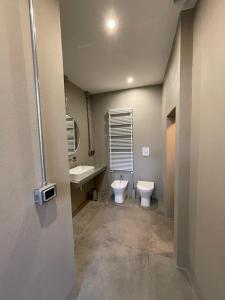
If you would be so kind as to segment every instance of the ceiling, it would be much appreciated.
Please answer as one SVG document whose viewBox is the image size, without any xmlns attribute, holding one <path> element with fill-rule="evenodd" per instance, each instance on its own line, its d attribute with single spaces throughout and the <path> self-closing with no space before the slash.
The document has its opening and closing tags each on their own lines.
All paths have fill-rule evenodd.
<svg viewBox="0 0 225 300">
<path fill-rule="evenodd" d="M 69 80 L 84 90 L 93 94 L 130 88 L 135 87 L 158 84 L 162 83 L 167 65 L 179 17 L 180 12 L 184 7 L 184 0 L 177 0 L 178 5 L 172 5 L 172 0 L 61 0 L 61 20 L 63 49 L 64 71 Z M 107 18 L 112 18 L 116 20 L 117 30 L 112 32 L 106 29 L 106 22 Z M 131 75 L 135 80 L 128 84 L 127 79 Z M 190 5 L 193 5 L 195 1 L 189 0 Z"/>
</svg>

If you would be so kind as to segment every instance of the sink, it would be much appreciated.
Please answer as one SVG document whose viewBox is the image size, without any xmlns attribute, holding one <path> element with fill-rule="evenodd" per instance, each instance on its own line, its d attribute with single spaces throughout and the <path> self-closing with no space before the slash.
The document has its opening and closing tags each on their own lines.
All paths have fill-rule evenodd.
<svg viewBox="0 0 225 300">
<path fill-rule="evenodd" d="M 73 181 L 78 181 L 84 178 L 85 177 L 86 177 L 93 173 L 93 172 L 95 168 L 94 166 L 77 166 L 77 167 L 70 169 L 69 174 L 70 172 L 70 180 Z"/>
</svg>

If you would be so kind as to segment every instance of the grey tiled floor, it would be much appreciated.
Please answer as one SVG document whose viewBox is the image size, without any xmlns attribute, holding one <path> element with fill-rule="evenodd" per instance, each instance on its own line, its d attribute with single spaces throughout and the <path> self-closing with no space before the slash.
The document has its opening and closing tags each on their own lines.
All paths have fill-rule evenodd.
<svg viewBox="0 0 225 300">
<path fill-rule="evenodd" d="M 74 220 L 75 250 L 77 289 L 77 300 L 83 300 L 175 300 L 194 300 L 192 290 L 184 274 L 177 270 L 175 264 L 173 257 L 173 222 L 166 218 L 155 209 L 142 209 L 137 202 L 127 200 L 125 204 L 121 206 L 117 206 L 110 202 L 106 203 L 102 202 L 91 202 L 81 210 Z"/>
</svg>

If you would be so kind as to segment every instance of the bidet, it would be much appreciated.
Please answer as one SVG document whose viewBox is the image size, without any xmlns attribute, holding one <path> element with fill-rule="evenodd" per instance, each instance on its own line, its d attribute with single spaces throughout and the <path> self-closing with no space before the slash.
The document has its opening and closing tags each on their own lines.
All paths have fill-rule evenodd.
<svg viewBox="0 0 225 300">
<path fill-rule="evenodd" d="M 128 183 L 128 181 L 126 180 L 114 180 L 112 184 L 111 185 L 112 188 L 114 193 L 114 199 L 115 203 L 120 204 L 124 202 L 125 198 L 125 193 Z"/>
</svg>

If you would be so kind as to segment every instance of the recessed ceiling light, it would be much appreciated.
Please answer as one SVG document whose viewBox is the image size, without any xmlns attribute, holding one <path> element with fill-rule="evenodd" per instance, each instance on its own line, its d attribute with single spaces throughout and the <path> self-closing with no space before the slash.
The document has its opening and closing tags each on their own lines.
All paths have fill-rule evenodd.
<svg viewBox="0 0 225 300">
<path fill-rule="evenodd" d="M 116 20 L 111 18 L 112 19 L 108 19 L 106 23 L 107 27 L 111 30 L 114 30 L 116 27 Z"/>
<path fill-rule="evenodd" d="M 127 78 L 127 82 L 130 84 L 133 83 L 134 79 L 134 78 L 130 76 L 130 77 Z"/>
<path fill-rule="evenodd" d="M 113 34 L 117 32 L 118 26 L 118 20 L 114 17 L 108 17 L 107 19 L 106 17 L 105 24 L 105 28 L 109 34 Z"/>
</svg>

